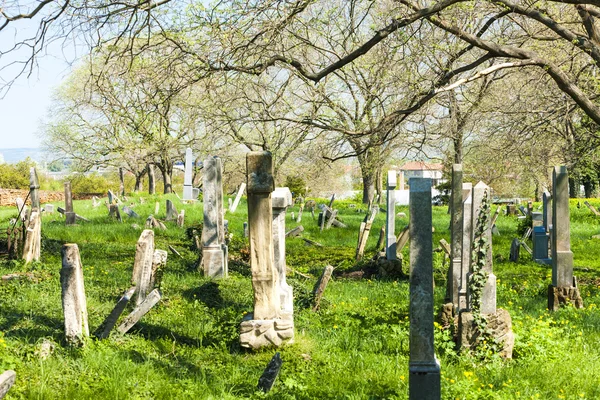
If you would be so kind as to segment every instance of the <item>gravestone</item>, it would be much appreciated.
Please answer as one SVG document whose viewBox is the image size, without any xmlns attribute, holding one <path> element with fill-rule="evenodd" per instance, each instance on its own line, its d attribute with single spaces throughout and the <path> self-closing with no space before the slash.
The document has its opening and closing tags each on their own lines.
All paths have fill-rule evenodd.
<svg viewBox="0 0 600 400">
<path fill-rule="evenodd" d="M 52 204 L 46 204 L 44 207 L 45 212 L 52 214 L 54 211 L 54 205 Z"/>
<path fill-rule="evenodd" d="M 551 264 L 551 259 L 548 258 L 548 236 L 543 226 L 537 226 L 533 228 L 533 239 L 532 237 L 533 245 L 533 254 L 532 254 L 534 261 L 541 263 L 547 264 Z"/>
<path fill-rule="evenodd" d="M 248 237 L 249 236 L 248 223 L 249 222 L 243 222 L 243 235 L 244 237 Z"/>
<path fill-rule="evenodd" d="M 184 182 L 182 200 L 197 200 L 193 196 L 193 184 L 192 180 L 193 176 L 193 160 L 192 151 L 191 147 L 186 149 L 185 159 Z"/>
<path fill-rule="evenodd" d="M 137 242 L 132 275 L 132 282 L 135 286 L 136 305 L 141 304 L 152 289 L 152 274 L 154 251 L 154 232 L 149 229 L 145 229 L 141 234 Z"/>
<path fill-rule="evenodd" d="M 463 183 L 463 203 L 462 201 L 463 218 L 461 244 L 462 250 L 460 276 L 458 288 L 459 292 L 459 311 L 468 310 L 468 274 L 470 270 L 471 258 L 471 249 L 473 236 L 472 225 L 472 204 L 473 206 L 472 192 L 473 188 L 471 183 Z"/>
<path fill-rule="evenodd" d="M 292 205 L 292 195 L 288 187 L 276 188 L 272 195 L 273 227 L 272 225 L 273 237 L 274 264 L 278 274 L 279 291 L 282 316 L 284 312 L 292 314 L 287 318 L 293 320 L 293 294 L 292 287 L 287 284 L 286 279 L 286 244 L 285 221 L 287 208 Z"/>
<path fill-rule="evenodd" d="M 517 262 L 519 261 L 520 251 L 520 247 L 521 243 L 519 239 L 518 238 L 514 238 L 511 243 L 511 245 L 509 259 L 512 262 Z"/>
<path fill-rule="evenodd" d="M 410 178 L 409 183 L 409 206 L 411 218 L 410 229 L 410 296 L 409 312 L 410 316 L 409 349 L 410 356 L 409 367 L 409 399 L 414 400 L 439 400 L 441 396 L 440 365 L 435 355 L 434 348 L 434 319 L 433 265 L 431 182 L 430 178 Z"/>
<path fill-rule="evenodd" d="M 386 256 L 387 260 L 397 260 L 396 247 L 395 222 L 395 205 L 396 201 L 394 192 L 397 184 L 396 177 L 397 179 L 397 171 L 393 170 L 388 171 L 387 184 L 387 198 L 386 221 L 385 229 L 386 231 Z"/>
<path fill-rule="evenodd" d="M 131 299 L 135 292 L 136 288 L 132 287 L 133 288 L 128 289 L 118 301 L 114 308 L 109 315 L 105 320 L 102 325 L 102 331 L 95 335 L 99 339 L 104 339 L 109 337 L 111 331 L 116 324 L 118 319 Z"/>
<path fill-rule="evenodd" d="M 273 262 L 273 219 L 271 195 L 274 189 L 272 159 L 270 152 L 248 152 L 247 157 L 247 181 L 250 257 L 254 295 L 254 312 L 245 316 L 240 326 L 240 343 L 242 347 L 256 349 L 267 346 L 279 346 L 292 340 L 294 335 L 293 322 L 289 313 L 282 313 L 279 280 L 279 274 Z"/>
<path fill-rule="evenodd" d="M 40 199 L 39 192 L 40 186 L 35 167 L 30 167 L 30 192 L 31 206 L 32 210 L 40 210 Z"/>
<path fill-rule="evenodd" d="M 24 201 L 21 197 L 17 197 L 15 200 L 16 206 L 19 214 L 18 215 L 17 219 L 20 221 L 24 221 L 25 216 L 26 212 L 26 209 Z"/>
<path fill-rule="evenodd" d="M 109 204 L 109 217 L 115 218 L 116 219 L 120 222 L 122 222 L 122 218 L 120 212 L 119 206 L 116 204 Z"/>
<path fill-rule="evenodd" d="M 176 208 L 171 200 L 167 199 L 166 202 L 166 221 L 170 221 L 175 220 L 177 219 L 178 213 Z"/>
<path fill-rule="evenodd" d="M 41 253 L 41 228 L 42 222 L 40 212 L 34 209 L 31 213 L 26 230 L 25 242 L 23 248 L 23 258 L 26 264 L 34 261 L 39 261 Z"/>
<path fill-rule="evenodd" d="M 548 302 L 548 310 L 557 310 L 561 304 L 569 302 L 578 308 L 583 308 L 583 302 L 578 288 L 576 287 L 573 274 L 573 254 L 570 248 L 570 222 L 569 199 L 569 189 L 567 168 L 564 166 L 556 166 L 553 171 L 553 187 L 552 204 L 553 208 L 552 235 L 552 283 L 549 287 Z"/>
<path fill-rule="evenodd" d="M 156 289 L 150 292 L 143 302 L 136 306 L 136 307 L 123 321 L 117 328 L 118 331 L 123 334 L 127 332 L 147 313 L 159 302 L 162 296 L 160 290 Z"/>
<path fill-rule="evenodd" d="M 64 314 L 65 336 L 67 343 L 71 345 L 79 345 L 83 343 L 84 337 L 89 337 L 89 331 L 87 309 L 82 266 L 77 244 L 65 244 L 62 248 L 62 267 L 60 271 L 60 279 L 62 290 L 62 305 Z"/>
<path fill-rule="evenodd" d="M 544 190 L 542 198 L 543 204 L 543 226 L 548 234 L 550 232 L 550 228 L 552 224 L 552 195 L 546 190 Z"/>
<path fill-rule="evenodd" d="M 203 183 L 204 221 L 202 233 L 203 259 L 202 259 L 204 275 L 209 277 L 216 278 L 227 277 L 228 273 L 227 262 L 227 247 L 224 240 L 225 236 L 224 228 L 223 209 L 222 168 L 221 159 L 217 157 L 212 157 L 204 160 L 203 177 Z"/>
<path fill-rule="evenodd" d="M 73 210 L 72 196 L 71 187 L 71 182 L 64 182 L 65 198 L 65 225 L 74 225 L 76 222 L 76 214 Z"/>
<path fill-rule="evenodd" d="M 541 212 L 533 212 L 531 213 L 532 219 L 532 228 L 538 227 L 539 226 L 543 227 L 544 222 L 543 219 L 543 213 Z"/>
<path fill-rule="evenodd" d="M 492 239 L 490 220 L 490 209 L 488 206 L 485 217 L 487 221 L 485 225 L 485 230 L 482 235 L 487 243 L 487 249 L 483 271 L 487 276 L 487 280 L 481 295 L 481 314 L 492 314 L 496 313 L 496 278 L 493 272 L 493 262 Z M 481 181 L 473 187 L 472 198 L 473 196 L 472 217 L 472 230 L 474 236 L 478 222 L 484 203 L 491 204 L 490 188 Z M 470 303 L 468 308 L 470 309 Z"/>
<path fill-rule="evenodd" d="M 123 206 L 123 212 L 129 216 L 131 218 L 138 218 L 140 217 L 134 210 L 127 206 Z"/>
<path fill-rule="evenodd" d="M 459 309 L 459 291 L 461 284 L 461 280 L 463 225 L 463 177 L 462 164 L 453 164 L 452 171 L 452 185 L 450 210 L 451 214 L 451 228 L 450 259 L 451 264 L 449 268 L 448 279 L 448 283 L 446 295 L 446 302 L 452 302 L 454 310 Z"/>
<path fill-rule="evenodd" d="M 111 190 L 108 190 L 108 201 L 109 205 L 112 204 L 116 204 L 116 197 Z"/>
<path fill-rule="evenodd" d="M 0 376 L 0 399 L 3 399 L 8 392 L 14 384 L 16 379 L 16 375 L 15 371 L 11 370 L 10 370 L 3 372 Z"/>
</svg>

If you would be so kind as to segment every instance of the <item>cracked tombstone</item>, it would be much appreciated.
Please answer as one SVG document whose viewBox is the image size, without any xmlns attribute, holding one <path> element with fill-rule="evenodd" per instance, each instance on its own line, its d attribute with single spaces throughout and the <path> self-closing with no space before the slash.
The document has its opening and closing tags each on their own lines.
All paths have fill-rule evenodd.
<svg viewBox="0 0 600 400">
<path fill-rule="evenodd" d="M 293 340 L 294 333 L 293 320 L 288 318 L 292 314 L 282 313 L 281 299 L 279 289 L 279 273 L 274 265 L 273 248 L 273 219 L 271 195 L 274 189 L 272 159 L 271 152 L 248 152 L 247 157 L 247 184 L 250 254 L 250 262 L 252 274 L 252 282 L 254 294 L 254 312 L 245 316 L 240 326 L 240 343 L 242 347 L 256 349 L 267 346 L 278 346 Z"/>
<path fill-rule="evenodd" d="M 135 286 L 136 306 L 143 302 L 148 294 L 152 289 L 152 272 L 154 253 L 154 231 L 146 228 L 141 234 L 136 245 L 136 252 L 134 262 L 132 278 L 132 282 Z"/>
<path fill-rule="evenodd" d="M 150 292 L 143 302 L 136 306 L 136 307 L 123 321 L 118 327 L 117 329 L 120 333 L 125 334 L 146 314 L 160 301 L 162 295 L 159 289 L 155 289 L 151 292 Z"/>
<path fill-rule="evenodd" d="M 203 198 L 204 206 L 202 238 L 202 245 L 203 249 L 202 264 L 204 275 L 213 278 L 226 278 L 228 274 L 228 268 L 227 257 L 228 251 L 225 242 L 225 230 L 223 214 L 222 166 L 220 157 L 213 157 L 204 160 L 203 181 Z"/>
</svg>

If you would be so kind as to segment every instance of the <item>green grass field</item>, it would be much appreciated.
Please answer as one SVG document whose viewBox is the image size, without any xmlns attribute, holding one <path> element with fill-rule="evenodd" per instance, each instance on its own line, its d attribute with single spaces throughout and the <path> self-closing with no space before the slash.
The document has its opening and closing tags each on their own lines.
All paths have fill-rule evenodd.
<svg viewBox="0 0 600 400">
<path fill-rule="evenodd" d="M 133 207 L 142 218 L 136 221 L 125 217 L 122 224 L 108 218 L 105 206 L 93 208 L 90 201 L 75 201 L 75 212 L 92 220 L 67 228 L 58 213 L 43 217 L 42 262 L 25 265 L 20 261 L 0 260 L 0 275 L 18 272 L 32 272 L 34 279 L 0 283 L 0 371 L 13 368 L 19 376 L 6 399 L 226 399 L 249 398 L 296 399 L 404 399 L 408 397 L 408 281 L 334 279 L 327 288 L 320 312 L 310 311 L 310 291 L 323 268 L 330 263 L 339 271 L 355 269 L 354 254 L 360 222 L 364 216 L 346 202 L 335 202 L 348 229 L 332 228 L 321 233 L 309 212 L 303 214 L 304 236 L 325 245 L 321 248 L 307 245 L 299 238 L 287 239 L 288 282 L 294 287 L 296 341 L 280 350 L 284 367 L 272 391 L 265 395 L 256 390 L 257 381 L 276 349 L 249 352 L 238 345 L 238 328 L 243 315 L 252 310 L 252 291 L 249 266 L 244 260 L 243 223 L 248 215 L 243 202 L 234 214 L 226 214 L 233 237 L 230 247 L 230 278 L 216 281 L 203 278 L 196 265 L 198 256 L 184 229 L 167 222 L 168 231 L 155 231 L 156 248 L 165 249 L 171 244 L 181 253 L 182 259 L 170 254 L 162 284 L 163 300 L 126 335 L 114 334 L 104 342 L 89 338 L 84 347 L 72 349 L 64 345 L 59 271 L 61 266 L 60 249 L 65 242 L 78 243 L 81 252 L 91 332 L 98 327 L 130 284 L 136 243 L 147 215 L 153 213 L 155 200 L 162 203 L 158 218 L 164 218 L 166 197 L 173 200 L 178 209 L 186 208 L 186 228 L 202 222 L 202 204 L 183 205 L 173 196 L 145 197 L 146 203 Z M 516 338 L 513 361 L 456 353 L 448 333 L 436 328 L 436 347 L 442 370 L 442 395 L 443 399 L 600 399 L 600 311 L 600 241 L 590 237 L 600 232 L 600 219 L 573 200 L 571 210 L 571 238 L 576 270 L 586 309 L 566 308 L 554 313 L 547 312 L 547 287 L 551 280 L 551 268 L 533 263 L 522 249 L 520 263 L 508 263 L 509 244 L 516 235 L 517 217 L 499 216 L 498 225 L 502 236 L 494 236 L 494 267 L 498 280 L 498 306 L 510 311 Z M 434 255 L 436 310 L 443 302 L 446 275 L 441 252 Z M 434 207 L 434 247 L 442 237 L 449 241 L 447 207 Z M 368 259 L 374 254 L 379 230 L 386 217 L 382 212 L 376 218 L 366 252 Z M 0 227 L 7 227 L 9 218 L 16 216 L 16 208 L 0 208 Z M 47 358 L 41 358 L 42 343 L 51 342 L 54 349 Z M 407 223 L 407 219 L 397 218 L 397 234 Z M 287 218 L 287 230 L 299 225 Z M 408 261 L 408 249 L 404 248 L 404 259 Z M 403 206 L 395 211 L 409 212 Z"/>
</svg>

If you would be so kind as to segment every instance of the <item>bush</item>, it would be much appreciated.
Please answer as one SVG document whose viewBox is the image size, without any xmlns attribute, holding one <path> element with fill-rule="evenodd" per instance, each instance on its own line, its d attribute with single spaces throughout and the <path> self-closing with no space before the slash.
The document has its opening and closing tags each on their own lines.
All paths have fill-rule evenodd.
<svg viewBox="0 0 600 400">
<path fill-rule="evenodd" d="M 79 173 L 71 176 L 70 178 L 71 184 L 71 189 L 73 193 L 104 193 L 108 191 L 110 187 L 110 183 L 107 178 L 103 176 L 96 173 L 88 174 L 83 174 Z"/>
<path fill-rule="evenodd" d="M 29 169 L 36 164 L 28 157 L 23 161 L 13 164 L 3 163 L 5 164 L 0 164 L 0 188 L 13 189 L 29 189 Z"/>
<path fill-rule="evenodd" d="M 293 193 L 294 197 L 299 196 L 306 197 L 306 182 L 302 177 L 298 176 L 287 176 L 286 179 L 285 184 L 289 189 Z"/>
</svg>

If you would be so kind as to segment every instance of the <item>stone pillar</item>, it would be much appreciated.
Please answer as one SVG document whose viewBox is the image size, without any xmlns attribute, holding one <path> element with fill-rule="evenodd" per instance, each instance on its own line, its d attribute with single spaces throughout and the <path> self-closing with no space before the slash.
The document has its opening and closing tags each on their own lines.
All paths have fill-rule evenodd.
<svg viewBox="0 0 600 400">
<path fill-rule="evenodd" d="M 60 279 L 62 290 L 62 303 L 65 321 L 65 332 L 66 340 L 69 344 L 76 345 L 82 344 L 83 338 L 89 336 L 89 331 L 87 309 L 82 267 L 78 247 L 76 244 L 65 244 L 62 248 L 62 267 L 60 273 Z"/>
<path fill-rule="evenodd" d="M 203 175 L 204 197 L 204 222 L 202 234 L 203 256 L 203 270 L 205 276 L 216 278 L 227 277 L 227 248 L 224 242 L 224 228 L 222 200 L 221 161 L 217 156 L 204 161 Z"/>
<path fill-rule="evenodd" d="M 274 185 L 272 173 L 272 158 L 270 152 L 249 152 L 247 156 L 247 184 L 250 254 L 250 261 L 254 294 L 254 312 L 246 316 L 240 327 L 240 340 L 241 346 L 255 349 L 266 346 L 279 346 L 284 342 L 293 340 L 293 321 L 288 313 L 282 313 L 281 301 L 279 287 L 279 275 L 274 265 L 273 236 L 273 218 L 271 193 L 274 189 Z"/>
<path fill-rule="evenodd" d="M 193 196 L 193 185 L 192 181 L 193 173 L 192 169 L 193 167 L 193 160 L 192 151 L 191 147 L 186 149 L 185 161 L 184 182 L 183 191 L 183 195 L 182 200 L 196 200 Z"/>
<path fill-rule="evenodd" d="M 493 272 L 493 262 L 492 237 L 490 221 L 491 221 L 490 208 L 488 208 L 487 212 L 485 228 L 483 235 L 488 245 L 485 263 L 483 269 L 487 276 L 487 281 L 482 291 L 481 304 L 481 314 L 496 314 L 496 278 Z M 481 181 L 473 187 L 472 196 L 473 203 L 471 220 L 472 230 L 472 235 L 475 234 L 478 224 L 478 220 L 485 198 L 489 206 L 491 203 L 491 199 L 489 187 Z M 468 308 L 471 309 L 471 302 L 469 298 Z"/>
<path fill-rule="evenodd" d="M 74 225 L 76 222 L 76 214 L 73 210 L 72 196 L 71 187 L 71 182 L 64 182 L 65 198 L 65 212 L 66 222 L 65 220 L 66 225 Z"/>
<path fill-rule="evenodd" d="M 401 191 L 405 190 L 404 172 L 404 171 L 401 170 L 398 175 L 399 190 Z"/>
<path fill-rule="evenodd" d="M 470 271 L 471 259 L 471 250 L 473 235 L 471 222 L 472 216 L 472 183 L 463 183 L 462 188 L 463 199 L 462 204 L 462 214 L 463 218 L 461 244 L 461 268 L 459 284 L 459 311 L 461 312 L 469 309 L 467 294 L 468 290 L 468 275 Z"/>
<path fill-rule="evenodd" d="M 448 283 L 446 295 L 446 301 L 453 303 L 454 309 L 458 309 L 459 305 L 459 290 L 461 279 L 463 224 L 463 177 L 462 164 L 453 164 L 452 171 L 452 186 L 450 202 L 451 222 L 451 255 L 450 253 L 451 263 L 448 275 Z"/>
<path fill-rule="evenodd" d="M 397 171 L 392 170 L 388 171 L 387 190 L 387 202 L 386 225 L 386 258 L 389 260 L 397 260 L 396 248 L 395 219 L 395 205 L 396 201 L 395 196 L 395 191 L 397 184 L 396 177 L 397 179 Z"/>
<path fill-rule="evenodd" d="M 39 190 L 40 186 L 35 167 L 30 167 L 30 192 L 31 204 L 32 210 L 40 210 L 40 203 Z"/>
<path fill-rule="evenodd" d="M 410 227 L 410 303 L 409 307 L 410 321 L 409 346 L 410 350 L 409 375 L 409 399 L 414 400 L 439 400 L 441 396 L 440 373 L 440 366 L 434 352 L 434 327 L 433 258 L 431 186 L 432 182 L 430 178 L 410 178 L 409 183 L 409 204 L 411 220 Z"/>
<path fill-rule="evenodd" d="M 293 313 L 293 296 L 292 287 L 286 283 L 286 252 L 285 221 L 287 208 L 293 204 L 291 191 L 286 187 L 282 188 L 276 188 L 272 195 L 273 226 L 272 224 L 273 236 L 274 264 L 278 274 L 279 290 L 281 309 L 283 312 Z"/>
<path fill-rule="evenodd" d="M 579 308 L 583 308 L 583 303 L 578 288 L 575 287 L 573 273 L 573 254 L 570 248 L 570 222 L 569 199 L 569 189 L 567 168 L 564 166 L 556 166 L 553 171 L 553 185 L 552 204 L 553 208 L 552 221 L 552 284 L 549 288 L 548 309 L 553 310 L 557 310 L 560 304 L 570 302 Z"/>
</svg>

